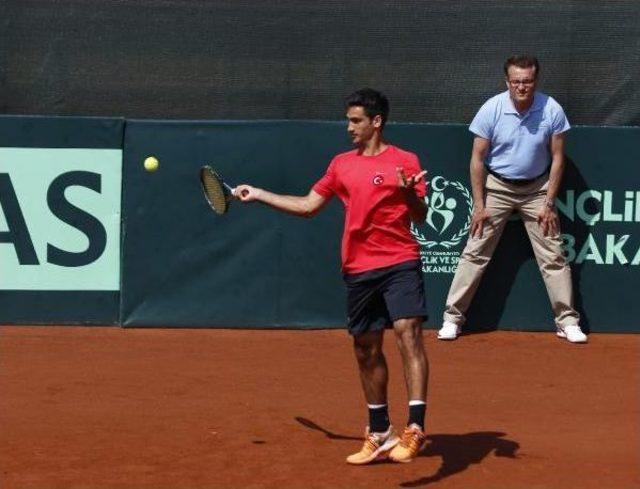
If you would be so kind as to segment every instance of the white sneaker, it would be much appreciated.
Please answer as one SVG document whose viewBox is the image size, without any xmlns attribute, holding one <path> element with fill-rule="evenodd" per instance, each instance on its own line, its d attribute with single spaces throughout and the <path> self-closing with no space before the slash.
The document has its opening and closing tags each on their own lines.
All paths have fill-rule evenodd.
<svg viewBox="0 0 640 489">
<path fill-rule="evenodd" d="M 572 343 L 586 343 L 588 340 L 587 336 L 581 330 L 580 326 L 576 325 L 570 325 L 563 327 L 557 327 L 557 337 L 563 338 Z"/>
<path fill-rule="evenodd" d="M 442 326 L 438 333 L 437 338 L 441 340 L 455 340 L 460 333 L 460 327 L 456 324 L 449 321 L 444 321 Z"/>
</svg>

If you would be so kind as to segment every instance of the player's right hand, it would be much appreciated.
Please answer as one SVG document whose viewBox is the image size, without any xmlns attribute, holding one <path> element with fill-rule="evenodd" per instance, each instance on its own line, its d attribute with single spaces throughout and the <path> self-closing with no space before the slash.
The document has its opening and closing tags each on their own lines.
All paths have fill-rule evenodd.
<svg viewBox="0 0 640 489">
<path fill-rule="evenodd" d="M 234 192 L 234 197 L 239 200 L 243 202 L 249 202 L 257 200 L 259 195 L 260 189 L 254 187 L 246 184 L 242 184 L 235 187 Z"/>
<path fill-rule="evenodd" d="M 470 233 L 472 238 L 480 239 L 483 235 L 483 230 L 485 221 L 489 219 L 489 214 L 485 207 L 481 209 L 475 209 L 472 216 Z"/>
</svg>

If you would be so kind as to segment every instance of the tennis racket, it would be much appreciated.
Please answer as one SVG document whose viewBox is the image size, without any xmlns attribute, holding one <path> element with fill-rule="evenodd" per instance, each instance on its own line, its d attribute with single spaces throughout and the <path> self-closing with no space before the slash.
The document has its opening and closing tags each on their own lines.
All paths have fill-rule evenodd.
<svg viewBox="0 0 640 489">
<path fill-rule="evenodd" d="M 235 189 L 225 183 L 221 176 L 209 166 L 203 166 L 200 170 L 200 178 L 203 191 L 206 199 L 211 208 L 219 215 L 226 214 L 231 202 L 235 196 Z"/>
</svg>

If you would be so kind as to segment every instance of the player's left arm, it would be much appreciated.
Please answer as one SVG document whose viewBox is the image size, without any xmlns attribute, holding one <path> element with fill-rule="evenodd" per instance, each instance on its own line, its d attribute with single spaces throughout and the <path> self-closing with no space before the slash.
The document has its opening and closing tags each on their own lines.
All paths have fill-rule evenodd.
<svg viewBox="0 0 640 489">
<path fill-rule="evenodd" d="M 565 133 L 559 133 L 551 136 L 550 149 L 552 159 L 547 192 L 544 203 L 538 215 L 538 222 L 542 229 L 544 235 L 550 235 L 554 236 L 558 234 L 560 229 L 559 224 L 559 220 L 555 204 L 555 200 L 559 192 L 561 182 L 565 166 L 564 154 L 565 140 Z"/>
<path fill-rule="evenodd" d="M 410 217 L 413 222 L 417 224 L 421 224 L 425 221 L 427 212 L 427 206 L 425 201 L 416 194 L 415 188 L 424 178 L 427 172 L 426 170 L 419 171 L 418 173 L 406 175 L 404 169 L 400 167 L 396 169 L 398 178 L 398 185 L 401 189 L 405 197 L 409 211 Z"/>
</svg>

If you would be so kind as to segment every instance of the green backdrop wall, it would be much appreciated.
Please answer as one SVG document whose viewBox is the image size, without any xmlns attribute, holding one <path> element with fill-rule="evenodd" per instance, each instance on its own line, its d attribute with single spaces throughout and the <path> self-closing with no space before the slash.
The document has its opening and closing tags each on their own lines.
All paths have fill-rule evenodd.
<svg viewBox="0 0 640 489">
<path fill-rule="evenodd" d="M 103 291 L 75 290 L 60 291 L 44 290 L 10 290 L 3 286 L 3 261 L 17 254 L 7 236 L 7 197 L 2 198 L 0 257 L 0 323 L 45 322 L 121 324 L 128 327 L 159 326 L 184 327 L 343 327 L 345 302 L 339 262 L 342 205 L 334 201 L 315 218 L 308 220 L 282 214 L 257 204 L 245 205 L 234 203 L 226 216 L 216 216 L 207 206 L 199 189 L 198 170 L 204 164 L 212 164 L 232 183 L 247 182 L 282 193 L 303 194 L 322 175 L 333 154 L 349 149 L 343 123 L 287 121 L 217 122 L 127 120 L 111 124 L 124 129 L 122 161 L 122 239 L 119 290 Z M 578 306 L 585 326 L 592 331 L 638 331 L 633 305 L 639 284 L 640 240 L 640 192 L 637 165 L 640 154 L 637 144 L 640 128 L 575 127 L 569 134 L 567 148 L 568 165 L 564 184 L 558 200 L 567 255 L 572 264 Z M 468 169 L 471 138 L 465 125 L 390 124 L 386 131 L 389 140 L 418 154 L 430 179 L 428 222 L 413 230 L 421 245 L 431 329 L 439 326 L 444 300 L 468 231 L 470 203 Z M 552 330 L 551 308 L 521 222 L 514 218 L 507 228 L 468 315 L 471 329 Z M 87 120 L 55 119 L 47 124 L 77 124 L 74 134 L 89 134 Z M 151 154 L 161 160 L 158 172 L 145 172 L 141 162 Z M 16 170 L 0 158 L 0 172 L 14 177 Z M 5 125 L 16 127 L 27 119 L 1 118 Z M 18 139 L 3 139 L 2 146 L 13 147 Z M 98 306 L 91 300 L 92 294 L 101 299 Z M 109 214 L 97 219 L 109 223 Z M 84 202 L 77 205 L 93 212 Z M 107 195 L 86 191 L 94 197 Z"/>
<path fill-rule="evenodd" d="M 343 124 L 324 122 L 168 122 L 128 121 L 126 130 L 124 164 L 124 194 L 125 234 L 123 258 L 122 323 L 128 326 L 341 327 L 344 323 L 344 292 L 339 270 L 339 245 L 343 208 L 336 201 L 311 221 L 281 214 L 259 205 L 233 205 L 229 213 L 221 218 L 210 211 L 199 193 L 197 174 L 200 165 L 211 164 L 233 183 L 248 182 L 282 193 L 304 194 L 323 173 L 333 154 L 349 148 Z M 640 199 L 634 165 L 640 153 L 634 141 L 640 134 L 639 129 L 578 127 L 569 134 L 567 174 L 559 200 L 568 256 L 573 263 L 577 302 L 585 326 L 597 330 L 627 330 L 638 326 L 631 307 L 638 284 Z M 432 209 L 429 222 L 414 231 L 421 242 L 430 314 L 429 328 L 438 326 L 456 262 L 465 242 L 470 209 L 468 170 L 471 137 L 464 125 L 391 124 L 386 131 L 390 141 L 417 153 L 430 174 Z M 553 328 L 551 309 L 521 221 L 514 219 L 509 225 L 469 313 L 469 327 L 545 330 Z M 141 168 L 141 160 L 152 153 L 161 160 L 161 171 L 150 175 Z"/>
</svg>

